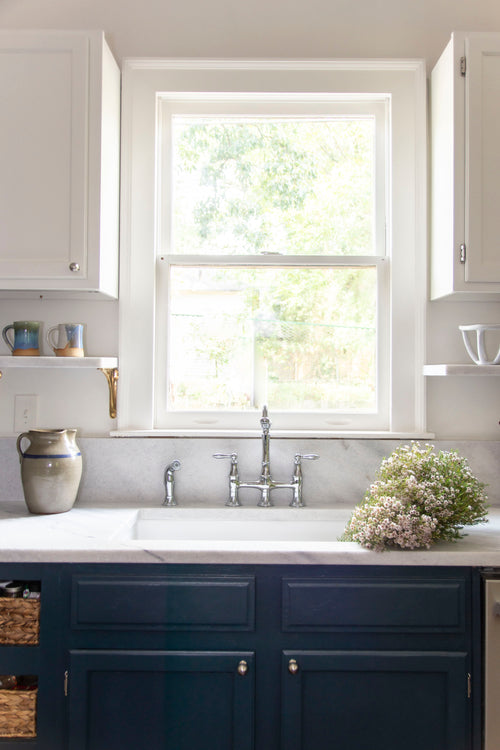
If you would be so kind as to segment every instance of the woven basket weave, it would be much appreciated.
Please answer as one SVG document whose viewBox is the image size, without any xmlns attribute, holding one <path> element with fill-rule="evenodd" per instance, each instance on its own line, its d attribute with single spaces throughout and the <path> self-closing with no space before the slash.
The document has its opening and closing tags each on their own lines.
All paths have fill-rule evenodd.
<svg viewBox="0 0 500 750">
<path fill-rule="evenodd" d="M 10 599 L 0 597 L 0 644 L 5 645 L 38 645 L 39 639 L 40 601 L 20 598 Z"/>
<path fill-rule="evenodd" d="M 4 690 L 0 689 L 0 737 L 36 737 L 36 710 L 37 690 L 25 691 L 27 690 Z"/>
</svg>

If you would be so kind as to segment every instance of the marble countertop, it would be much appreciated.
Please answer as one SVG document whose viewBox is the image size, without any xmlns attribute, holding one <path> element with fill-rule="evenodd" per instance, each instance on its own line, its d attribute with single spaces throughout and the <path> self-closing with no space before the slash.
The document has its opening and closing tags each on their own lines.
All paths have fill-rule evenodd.
<svg viewBox="0 0 500 750">
<path fill-rule="evenodd" d="M 294 540 L 282 541 L 231 540 L 199 541 L 188 539 L 134 539 L 131 531 L 138 516 L 138 506 L 131 504 L 120 507 L 108 505 L 76 506 L 68 513 L 41 516 L 31 515 L 22 501 L 3 501 L 0 506 L 0 562 L 82 562 L 262 564 L 427 565 L 500 566 L 500 508 L 490 508 L 488 523 L 466 529 L 467 536 L 455 543 L 438 543 L 428 550 L 372 552 L 356 544 L 336 541 Z M 333 511 L 342 519 L 350 514 L 348 509 L 309 508 L 305 509 L 280 509 L 281 514 L 299 524 L 316 517 L 320 520 Z M 178 509 L 141 507 L 140 513 L 156 517 L 174 518 Z M 234 513 L 234 509 L 214 509 L 213 514 Z M 253 509 L 253 518 L 269 512 L 265 509 Z M 181 509 L 181 514 L 192 513 L 190 509 Z M 236 509 L 236 513 L 246 514 L 243 509 Z"/>
</svg>

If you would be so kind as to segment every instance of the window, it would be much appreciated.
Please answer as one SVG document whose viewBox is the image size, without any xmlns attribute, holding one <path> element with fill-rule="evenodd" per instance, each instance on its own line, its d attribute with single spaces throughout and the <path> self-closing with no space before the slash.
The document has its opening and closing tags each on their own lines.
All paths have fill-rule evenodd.
<svg viewBox="0 0 500 750">
<path fill-rule="evenodd" d="M 423 190 L 425 157 L 423 92 L 414 84 L 422 67 L 410 63 L 385 70 L 344 70 L 338 63 L 300 64 L 168 61 L 152 65 L 130 60 L 124 74 L 124 160 L 122 242 L 120 389 L 120 430 L 236 430 L 256 428 L 262 404 L 267 403 L 277 430 L 414 432 L 422 429 L 420 355 L 423 311 L 423 267 L 417 251 L 425 236 L 425 214 L 419 190 Z"/>
<path fill-rule="evenodd" d="M 342 98 L 337 96 L 243 95 L 182 96 L 159 96 L 158 163 L 161 189 L 157 194 L 160 264 L 158 268 L 156 402 L 156 424 L 166 426 L 224 421 L 239 425 L 255 423 L 255 414 L 266 403 L 283 425 L 304 417 L 311 423 L 343 424 L 347 414 L 350 422 L 379 427 L 388 423 L 388 358 L 387 339 L 389 298 L 385 270 L 387 97 Z"/>
</svg>

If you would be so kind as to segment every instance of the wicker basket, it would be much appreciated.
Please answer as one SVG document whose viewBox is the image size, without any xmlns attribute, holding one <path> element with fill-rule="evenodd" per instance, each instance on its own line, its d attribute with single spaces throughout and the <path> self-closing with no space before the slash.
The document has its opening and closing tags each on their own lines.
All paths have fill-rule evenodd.
<svg viewBox="0 0 500 750">
<path fill-rule="evenodd" d="M 0 737 L 36 737 L 36 712 L 37 690 L 6 690 L 0 689 Z"/>
<path fill-rule="evenodd" d="M 38 600 L 16 598 L 12 599 L 0 597 L 0 645 L 38 645 L 39 639 L 40 601 Z"/>
</svg>

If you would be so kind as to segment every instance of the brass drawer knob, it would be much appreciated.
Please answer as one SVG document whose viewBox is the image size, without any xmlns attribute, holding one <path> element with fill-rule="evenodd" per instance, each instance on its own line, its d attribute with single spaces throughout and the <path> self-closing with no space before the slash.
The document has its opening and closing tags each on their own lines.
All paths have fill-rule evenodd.
<svg viewBox="0 0 500 750">
<path fill-rule="evenodd" d="M 238 665 L 237 670 L 239 674 L 243 676 L 247 674 L 248 670 L 248 665 L 246 661 L 245 660 L 241 660 Z"/>
<path fill-rule="evenodd" d="M 297 661 L 294 659 L 290 659 L 288 665 L 288 669 L 291 674 L 294 675 L 299 671 L 299 667 Z"/>
</svg>

